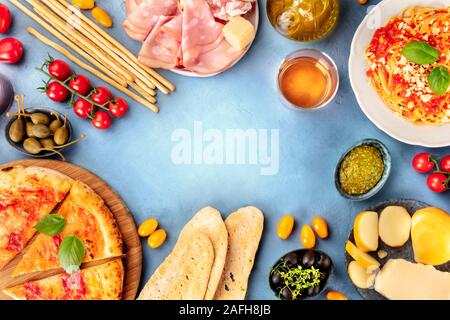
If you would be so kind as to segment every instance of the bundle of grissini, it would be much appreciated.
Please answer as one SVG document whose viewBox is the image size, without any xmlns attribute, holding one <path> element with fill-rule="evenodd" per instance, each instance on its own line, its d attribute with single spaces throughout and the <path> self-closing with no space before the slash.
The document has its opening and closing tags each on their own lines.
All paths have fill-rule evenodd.
<svg viewBox="0 0 450 320">
<path fill-rule="evenodd" d="M 242 208 L 231 214 L 224 221 L 219 211 L 211 207 L 206 207 L 199 211 L 183 229 L 173 250 L 155 272 L 142 290 L 138 298 L 140 300 L 241 300 L 245 298 L 250 274 L 252 270 L 263 229 L 264 217 L 262 212 L 254 207 L 248 207 Z"/>
<path fill-rule="evenodd" d="M 65 48 L 47 38 L 31 27 L 26 30 L 46 44 L 52 47 L 83 68 L 87 70 L 150 109 L 155 112 L 159 110 L 155 103 L 156 88 L 167 94 L 176 89 L 172 84 L 152 69 L 141 64 L 133 54 L 125 47 L 86 16 L 64 0 L 24 0 L 33 7 L 34 13 L 19 0 L 8 0 L 20 10 L 34 20 L 50 33 L 72 50 L 88 61 L 91 65 L 84 63 Z"/>
</svg>

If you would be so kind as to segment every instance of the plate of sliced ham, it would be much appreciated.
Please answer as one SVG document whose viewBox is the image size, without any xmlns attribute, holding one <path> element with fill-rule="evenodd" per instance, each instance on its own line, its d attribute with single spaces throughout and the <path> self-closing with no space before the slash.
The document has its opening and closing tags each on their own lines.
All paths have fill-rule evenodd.
<svg viewBox="0 0 450 320">
<path fill-rule="evenodd" d="M 233 66 L 246 54 L 252 43 L 258 27 L 259 13 L 257 0 L 126 0 L 126 19 L 122 25 L 129 37 L 143 43 L 137 58 L 142 64 L 154 68 L 163 68 L 185 76 L 198 77 L 210 77 L 226 71 Z M 240 40 L 231 41 L 224 30 L 225 26 L 234 22 L 233 31 L 239 30 L 241 21 L 244 30 L 246 25 L 253 26 L 251 40 L 242 48 L 236 44 Z M 245 21 L 236 17 L 243 17 Z M 233 20 L 242 20 L 237 23 Z"/>
</svg>

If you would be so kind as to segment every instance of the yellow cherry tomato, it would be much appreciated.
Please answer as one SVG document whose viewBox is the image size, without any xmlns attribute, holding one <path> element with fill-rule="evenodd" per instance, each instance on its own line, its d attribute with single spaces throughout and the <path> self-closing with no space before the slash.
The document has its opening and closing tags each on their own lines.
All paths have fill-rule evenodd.
<svg viewBox="0 0 450 320">
<path fill-rule="evenodd" d="M 81 9 L 85 10 L 94 8 L 95 4 L 95 0 L 72 0 L 72 4 L 80 8 Z"/>
<path fill-rule="evenodd" d="M 304 225 L 302 228 L 300 236 L 301 243 L 303 244 L 304 248 L 305 248 L 309 249 L 314 248 L 316 241 L 315 235 L 312 229 L 309 225 Z"/>
<path fill-rule="evenodd" d="M 291 215 L 284 215 L 286 216 L 282 217 L 278 224 L 277 230 L 278 236 L 279 238 L 283 239 L 283 240 L 288 238 L 292 232 L 294 225 L 294 217 Z"/>
<path fill-rule="evenodd" d="M 339 292 L 335 291 L 329 291 L 326 296 L 327 298 L 327 300 L 348 300 L 348 298 L 346 296 Z"/>
<path fill-rule="evenodd" d="M 323 218 L 319 216 L 315 216 L 312 220 L 312 226 L 314 230 L 319 237 L 323 239 L 328 237 L 328 227 L 327 223 Z"/>
<path fill-rule="evenodd" d="M 146 237 L 153 233 L 157 228 L 158 226 L 158 221 L 154 218 L 152 218 L 145 221 L 139 226 L 138 231 L 139 236 L 144 237 Z"/>
<path fill-rule="evenodd" d="M 111 18 L 108 13 L 104 10 L 98 7 L 95 7 L 91 12 L 93 17 L 98 23 L 107 28 L 110 28 L 113 24 L 113 22 Z"/>
<path fill-rule="evenodd" d="M 154 249 L 158 248 L 159 247 L 165 242 L 167 235 L 165 230 L 163 229 L 158 229 L 149 236 L 148 241 L 147 241 L 149 246 Z"/>
</svg>

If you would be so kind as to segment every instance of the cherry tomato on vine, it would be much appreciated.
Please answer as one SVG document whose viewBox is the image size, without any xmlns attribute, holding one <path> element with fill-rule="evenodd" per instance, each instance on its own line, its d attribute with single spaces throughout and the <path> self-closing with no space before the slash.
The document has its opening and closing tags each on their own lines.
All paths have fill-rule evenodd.
<svg viewBox="0 0 450 320">
<path fill-rule="evenodd" d="M 92 118 L 92 123 L 94 127 L 101 130 L 108 129 L 111 125 L 112 121 L 111 118 L 107 112 L 103 111 L 97 111 L 95 115 L 93 119 Z"/>
<path fill-rule="evenodd" d="M 55 78 L 61 81 L 64 81 L 68 79 L 71 75 L 71 71 L 70 67 L 65 61 L 61 60 L 54 60 L 49 64 L 48 69 L 49 74 L 53 76 Z"/>
<path fill-rule="evenodd" d="M 22 43 L 18 40 L 14 38 L 6 38 L 1 40 L 0 41 L 0 62 L 11 64 L 16 63 L 20 61 L 23 55 L 23 47 Z"/>
<path fill-rule="evenodd" d="M 85 76 L 80 74 L 75 76 L 75 78 L 70 80 L 69 84 L 70 88 L 79 94 L 85 96 L 88 94 L 91 89 L 91 87 L 90 80 Z"/>
<path fill-rule="evenodd" d="M 54 81 L 54 82 L 49 83 L 46 89 L 46 94 L 52 101 L 61 102 L 65 100 L 66 100 L 69 95 L 69 90 L 59 83 Z"/>
<path fill-rule="evenodd" d="M 412 165 L 415 170 L 420 173 L 427 173 L 431 171 L 434 167 L 435 165 L 433 161 L 432 160 L 432 155 L 428 153 L 422 152 L 423 153 L 418 153 L 413 159 L 412 161 Z"/>
<path fill-rule="evenodd" d="M 427 177 L 427 184 L 430 189 L 434 192 L 442 193 L 448 189 L 449 178 L 444 174 L 442 173 L 433 173 Z"/>
<path fill-rule="evenodd" d="M 440 167 L 441 171 L 442 171 L 450 173 L 450 155 L 447 155 L 443 157 L 440 162 Z"/>
<path fill-rule="evenodd" d="M 91 103 L 86 100 L 82 98 L 78 98 L 75 103 L 74 106 L 74 113 L 81 118 L 90 118 L 94 111 L 95 111 L 94 107 Z"/>
<path fill-rule="evenodd" d="M 127 113 L 128 109 L 128 104 L 123 98 L 117 97 L 112 100 L 111 102 L 108 107 L 109 107 L 109 110 L 113 116 L 118 117 L 122 117 Z"/>
<path fill-rule="evenodd" d="M 7 32 L 9 30 L 12 20 L 11 12 L 7 6 L 1 3 L 0 4 L 0 33 L 3 34 Z"/>
<path fill-rule="evenodd" d="M 101 86 L 99 86 L 95 88 L 93 93 L 91 95 L 91 100 L 100 105 L 103 105 L 110 101 L 112 97 L 112 94 L 110 90 L 105 87 Z"/>
</svg>

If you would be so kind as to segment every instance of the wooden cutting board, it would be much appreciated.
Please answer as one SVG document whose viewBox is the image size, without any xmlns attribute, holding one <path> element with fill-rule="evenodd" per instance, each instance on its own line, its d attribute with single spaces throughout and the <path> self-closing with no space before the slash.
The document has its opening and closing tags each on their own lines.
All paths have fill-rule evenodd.
<svg viewBox="0 0 450 320">
<path fill-rule="evenodd" d="M 83 168 L 67 162 L 54 160 L 37 160 L 31 159 L 11 162 L 0 166 L 0 168 L 17 165 L 27 166 L 38 166 L 52 169 L 60 172 L 76 180 L 78 180 L 88 185 L 103 198 L 113 214 L 118 224 L 125 246 L 125 254 L 123 260 L 125 269 L 125 273 L 123 295 L 123 299 L 128 300 L 134 300 L 139 286 L 142 266 L 142 253 L 141 242 L 137 233 L 135 222 L 124 202 L 112 189 L 108 184 L 94 174 Z M 22 254 L 20 254 L 0 272 L 0 300 L 10 299 L 1 291 L 5 288 L 13 286 L 27 281 L 45 278 L 55 274 L 61 273 L 63 269 L 57 270 L 52 270 L 32 275 L 26 275 L 12 278 L 11 273 L 21 258 Z M 83 267 L 100 264 L 98 261 L 84 264 Z M 103 259 L 102 263 L 108 261 Z"/>
</svg>

